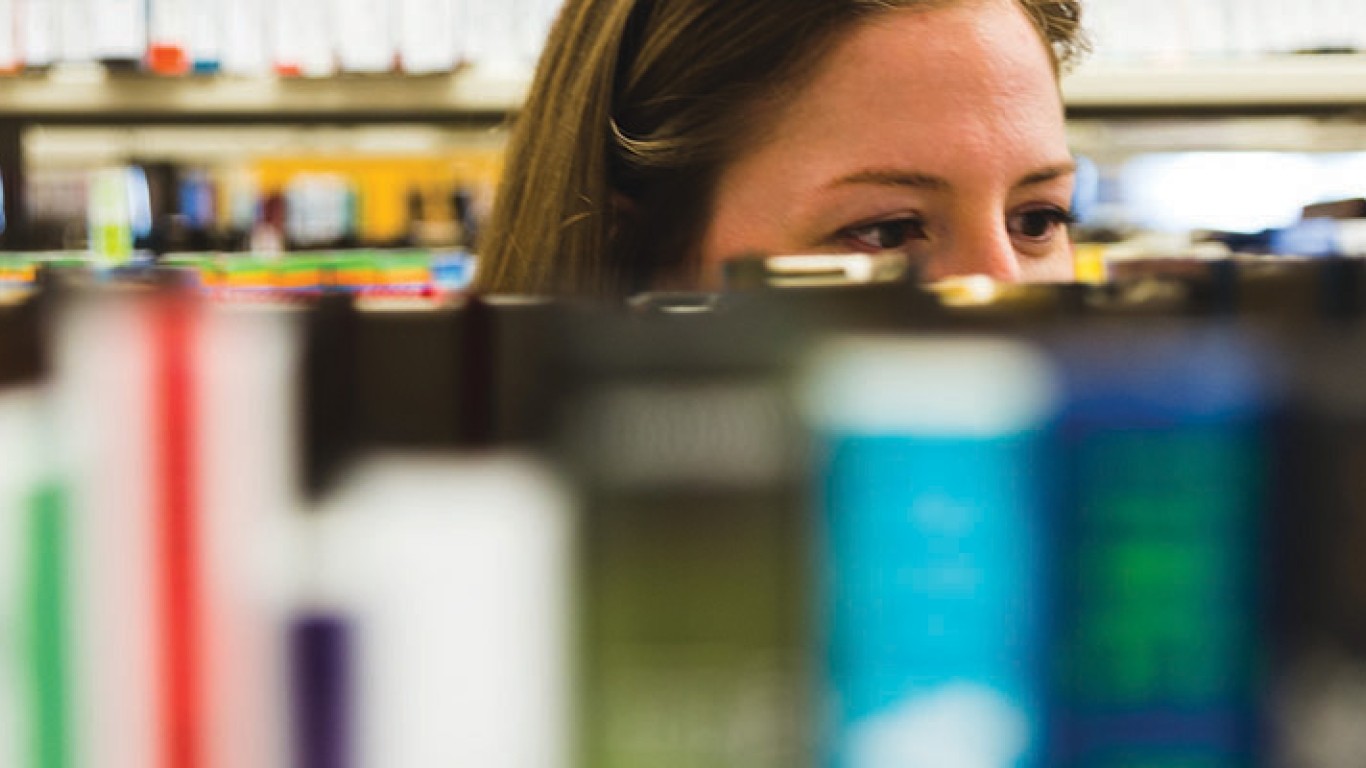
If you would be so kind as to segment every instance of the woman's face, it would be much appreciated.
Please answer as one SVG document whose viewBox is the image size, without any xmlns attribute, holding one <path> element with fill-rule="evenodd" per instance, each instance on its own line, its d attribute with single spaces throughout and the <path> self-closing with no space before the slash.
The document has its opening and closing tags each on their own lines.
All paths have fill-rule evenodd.
<svg viewBox="0 0 1366 768">
<path fill-rule="evenodd" d="M 867 253 L 904 252 L 921 265 L 926 280 L 978 273 L 1006 281 L 1064 281 L 1074 275 L 1067 229 L 1075 171 L 1065 137 L 1063 109 L 1051 61 L 1036 29 L 1013 0 L 983 0 L 957 3 L 931 10 L 890 11 L 854 31 L 835 47 L 806 87 L 784 103 L 769 130 L 746 155 L 722 170 L 702 246 L 702 262 L 708 278 L 714 280 L 722 261 L 743 254 Z"/>
</svg>

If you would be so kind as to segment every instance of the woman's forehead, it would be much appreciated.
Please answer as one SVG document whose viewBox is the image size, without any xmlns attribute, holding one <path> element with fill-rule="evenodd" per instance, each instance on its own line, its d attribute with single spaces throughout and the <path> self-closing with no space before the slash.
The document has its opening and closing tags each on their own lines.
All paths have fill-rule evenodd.
<svg viewBox="0 0 1366 768">
<path fill-rule="evenodd" d="M 1011 152 L 1028 164 L 1054 162 L 1067 152 L 1063 108 L 1049 56 L 1025 14 L 1012 2 L 957 3 L 929 11 L 891 11 L 852 31 L 828 54 L 810 82 L 782 108 L 772 139 L 809 154 L 815 162 L 823 151 L 842 158 L 864 152 L 868 161 L 904 155 L 952 155 L 956 153 Z"/>
</svg>

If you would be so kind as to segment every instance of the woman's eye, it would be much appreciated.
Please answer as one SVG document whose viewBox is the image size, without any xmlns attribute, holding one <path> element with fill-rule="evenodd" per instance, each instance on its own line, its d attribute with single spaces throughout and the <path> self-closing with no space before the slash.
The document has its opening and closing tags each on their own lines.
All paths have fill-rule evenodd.
<svg viewBox="0 0 1366 768">
<path fill-rule="evenodd" d="M 869 251 L 895 250 L 903 247 L 913 240 L 923 240 L 927 237 L 923 221 L 916 219 L 900 219 L 850 228 L 843 231 L 840 236 L 849 244 L 860 250 Z"/>
<path fill-rule="evenodd" d="M 1072 225 L 1076 221 L 1071 213 L 1060 208 L 1041 208 L 1022 212 L 1009 217 L 1008 228 L 1013 235 L 1029 240 L 1042 241 L 1051 238 L 1058 229 Z"/>
</svg>

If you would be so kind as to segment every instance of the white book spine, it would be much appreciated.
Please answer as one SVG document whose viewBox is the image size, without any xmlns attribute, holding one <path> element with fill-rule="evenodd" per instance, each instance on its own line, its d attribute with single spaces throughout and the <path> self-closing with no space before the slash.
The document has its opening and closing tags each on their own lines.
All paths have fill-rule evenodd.
<svg viewBox="0 0 1366 768">
<path fill-rule="evenodd" d="M 467 31 L 467 45 L 472 61 L 482 68 L 501 71 L 518 69 L 521 59 L 521 46 L 518 39 L 516 18 L 520 10 L 520 3 L 497 0 L 470 0 L 472 16 Z"/>
<path fill-rule="evenodd" d="M 58 0 L 60 12 L 59 25 L 59 43 L 58 48 L 60 61 L 70 63 L 82 63 L 92 61 L 95 57 L 94 39 L 92 29 L 91 0 Z"/>
<path fill-rule="evenodd" d="M 296 0 L 292 2 L 277 2 L 270 5 L 267 10 L 268 31 L 273 59 L 272 65 L 277 72 L 290 73 L 301 69 L 301 36 L 306 24 L 307 13 L 304 2 Z"/>
<path fill-rule="evenodd" d="M 1274 15 L 1271 10 L 1266 7 L 1271 0 L 1246 0 L 1239 9 L 1246 20 L 1247 43 L 1250 54 L 1255 57 L 1265 57 L 1270 48 L 1271 35 L 1267 29 L 1270 18 Z M 1239 0 L 1229 0 L 1237 5 Z"/>
<path fill-rule="evenodd" d="M 145 56 L 148 40 L 147 6 L 145 0 L 92 0 L 92 27 L 95 57 L 106 60 L 141 61 Z"/>
<path fill-rule="evenodd" d="M 58 34 L 57 22 L 58 14 L 55 0 L 18 0 L 19 18 L 19 58 L 24 65 L 30 67 L 43 67 L 54 63 L 57 58 Z"/>
<path fill-rule="evenodd" d="M 1249 58 L 1257 55 L 1257 24 L 1255 7 L 1251 6 L 1247 0 L 1222 0 L 1224 7 L 1224 15 L 1228 25 L 1228 54 L 1230 58 Z"/>
<path fill-rule="evenodd" d="M 1355 0 L 1348 0 L 1344 5 L 1345 14 L 1344 27 L 1349 45 L 1358 53 L 1366 53 L 1366 4 Z"/>
<path fill-rule="evenodd" d="M 554 476 L 531 459 L 510 456 L 478 458 L 438 456 L 378 457 L 358 467 L 322 510 L 325 584 L 344 615 L 355 617 L 354 635 L 363 638 L 355 665 L 358 721 L 358 765 L 440 768 L 452 766 L 567 768 L 571 761 L 569 738 L 572 521 L 570 497 Z"/>
<path fill-rule="evenodd" d="M 261 76 L 270 72 L 272 60 L 267 37 L 266 0 L 226 0 L 227 19 L 222 55 L 222 69 L 229 74 L 247 76 Z"/>
<path fill-rule="evenodd" d="M 1360 5 L 1359 0 L 1317 0 L 1316 4 L 1320 7 L 1317 19 L 1325 46 L 1334 49 L 1348 50 L 1355 47 L 1355 43 L 1350 25 L 1352 21 L 1352 4 Z"/>
<path fill-rule="evenodd" d="M 156 421 L 151 394 L 155 389 L 155 342 L 151 316 L 143 302 L 101 299 L 68 308 L 57 328 L 55 358 L 55 406 L 61 440 L 61 471 L 69 484 L 71 575 L 71 732 L 78 734 L 72 765 L 126 768 L 158 764 L 161 723 L 158 576 L 156 470 Z"/>
<path fill-rule="evenodd" d="M 333 0 L 332 7 L 336 35 L 335 44 L 341 69 L 346 72 L 363 73 L 385 73 L 392 70 L 396 56 L 394 17 L 386 0 Z"/>
<path fill-rule="evenodd" d="M 406 73 L 421 74 L 450 71 L 458 64 L 459 48 L 456 42 L 456 0 L 400 0 L 396 5 L 397 12 L 399 51 L 403 69 Z"/>
<path fill-rule="evenodd" d="M 1287 14 L 1291 29 L 1288 50 L 1292 52 L 1308 50 L 1314 46 L 1312 17 L 1309 11 L 1308 3 L 1301 0 L 1295 2 L 1283 4 L 1283 13 Z"/>
<path fill-rule="evenodd" d="M 336 63 L 327 0 L 293 0 L 272 4 L 270 14 L 270 27 L 275 70 L 280 73 L 310 77 L 325 77 L 336 73 Z"/>
<path fill-rule="evenodd" d="M 1350 22 L 1351 34 L 1354 48 L 1360 53 L 1366 54 L 1366 3 L 1351 3 Z"/>
<path fill-rule="evenodd" d="M 302 502 L 297 493 L 299 439 L 295 427 L 299 410 L 296 393 L 302 349 L 298 317 L 288 310 L 245 311 L 220 306 L 205 310 L 195 339 L 193 364 L 198 374 L 195 417 L 198 428 L 200 543 L 203 589 L 203 651 L 207 722 L 203 735 L 205 768 L 278 767 L 289 765 L 287 666 L 284 646 L 291 589 L 292 524 L 301 514 Z"/>
<path fill-rule="evenodd" d="M 486 35 L 480 33 L 487 31 L 487 26 L 484 21 L 485 11 L 485 0 L 458 0 L 463 8 L 456 10 L 463 20 L 463 24 L 459 31 L 467 61 L 477 65 L 483 61 L 488 44 Z"/>
<path fill-rule="evenodd" d="M 211 70 L 218 68 L 221 63 L 224 28 L 227 22 L 226 5 L 230 0 L 190 0 L 189 25 L 187 35 L 188 54 L 196 67 Z"/>
<path fill-rule="evenodd" d="M 186 46 L 191 14 L 193 10 L 190 0 L 149 0 L 149 37 L 152 45 L 179 48 L 183 50 Z"/>
<path fill-rule="evenodd" d="M 469 30 L 473 19 L 472 0 L 452 0 L 452 39 L 455 50 L 455 57 L 457 64 L 467 64 L 471 62 L 470 41 Z"/>
<path fill-rule="evenodd" d="M 1230 47 L 1228 39 L 1228 22 L 1222 0 L 1189 0 L 1190 10 L 1187 19 L 1187 36 L 1193 56 L 1204 59 L 1222 59 L 1228 56 Z"/>
<path fill-rule="evenodd" d="M 1299 46 L 1300 38 L 1294 6 L 1284 0 L 1264 0 L 1264 5 L 1268 18 L 1266 24 L 1269 29 L 1268 44 L 1265 53 L 1272 55 L 1283 55 L 1291 53 Z"/>
<path fill-rule="evenodd" d="M 327 0 L 299 0 L 300 6 L 304 9 L 303 20 L 304 27 L 300 31 L 301 42 L 298 55 L 302 74 L 307 77 L 326 77 L 335 74 L 337 69 L 337 53 L 334 47 L 335 37 L 332 30 L 333 21 L 329 15 L 329 5 Z"/>
<path fill-rule="evenodd" d="M 1306 38 L 1305 50 L 1322 50 L 1334 47 L 1337 36 L 1336 28 L 1341 19 L 1335 21 L 1332 13 L 1337 0 L 1307 0 L 1303 4 L 1305 16 Z"/>
<path fill-rule="evenodd" d="M 18 39 L 19 35 L 17 11 L 15 0 L 0 0 L 0 71 L 10 71 L 16 69 L 20 64 L 20 48 Z"/>
</svg>

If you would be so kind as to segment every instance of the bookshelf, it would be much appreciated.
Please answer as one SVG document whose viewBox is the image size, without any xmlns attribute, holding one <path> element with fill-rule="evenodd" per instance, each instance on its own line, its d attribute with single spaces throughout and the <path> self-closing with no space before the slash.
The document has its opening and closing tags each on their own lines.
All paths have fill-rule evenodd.
<svg viewBox="0 0 1366 768">
<path fill-rule="evenodd" d="M 19 251 L 29 247 L 25 183 L 32 158 L 29 143 L 33 128 L 117 129 L 123 127 L 191 126 L 209 130 L 221 145 L 224 132 L 238 131 L 241 137 L 226 144 L 239 146 L 261 136 L 243 129 L 309 129 L 301 135 L 310 142 L 323 138 L 328 127 L 370 127 L 408 134 L 424 125 L 448 131 L 466 129 L 481 131 L 504 124 L 524 100 L 529 83 L 528 72 L 510 67 L 468 66 L 451 73 L 435 75 L 345 75 L 321 79 L 226 76 L 170 78 L 106 71 L 100 67 L 60 68 L 49 73 L 0 78 L 0 175 L 5 182 L 4 210 L 9 226 L 0 238 L 0 248 Z"/>
<path fill-rule="evenodd" d="M 402 75 L 344 76 L 322 79 L 239 78 L 229 76 L 169 78 L 141 75 L 102 75 L 98 70 L 53 76 L 25 76 L 0 79 L 0 119 L 42 123 L 174 122 L 226 122 L 348 119 L 357 121 L 467 119 L 499 120 L 517 108 L 525 97 L 530 78 L 523 72 L 467 68 L 448 74 L 421 76 Z"/>
<path fill-rule="evenodd" d="M 1236 114 L 1277 113 L 1348 113 L 1366 109 L 1366 55 L 1311 55 L 1221 60 L 1191 60 L 1167 63 L 1095 61 L 1087 64 L 1064 80 L 1064 95 L 1073 115 L 1165 113 L 1176 115 L 1216 112 Z"/>
<path fill-rule="evenodd" d="M 3 203 L 11 227 L 0 240 L 0 247 L 13 250 L 25 248 L 24 218 L 25 138 L 36 127 L 194 126 L 232 131 L 244 126 L 323 129 L 333 126 L 372 126 L 377 130 L 395 130 L 400 124 L 481 130 L 504 124 L 525 99 L 530 83 L 529 67 L 474 65 L 441 75 L 349 75 L 320 79 L 216 76 L 176 78 L 64 68 L 45 73 L 0 78 L 0 172 L 8 192 Z M 1095 147 L 1125 146 L 1152 150 L 1154 142 L 1189 148 L 1225 148 L 1240 141 L 1252 148 L 1315 146 L 1321 148 L 1357 149 L 1362 145 L 1360 116 L 1366 113 L 1366 55 L 1303 55 L 1224 60 L 1187 60 L 1169 63 L 1128 63 L 1096 58 L 1065 79 L 1063 88 L 1075 132 Z M 1296 124 L 1204 120 L 1163 127 L 1165 118 L 1271 116 Z"/>
<path fill-rule="evenodd" d="M 234 77 L 176 78 L 88 73 L 0 78 L 0 120 L 103 123 L 124 121 L 209 122 L 357 119 L 365 122 L 406 119 L 500 119 L 518 108 L 527 93 L 531 73 L 508 68 L 490 69 L 474 67 L 447 74 L 424 76 L 393 75 L 345 76 L 321 79 L 238 78 Z M 1095 61 L 1064 79 L 1064 93 L 1070 109 L 1079 114 L 1229 112 L 1321 112 L 1366 110 L 1366 55 L 1314 55 L 1235 60 L 1195 60 L 1166 63 Z"/>
</svg>

